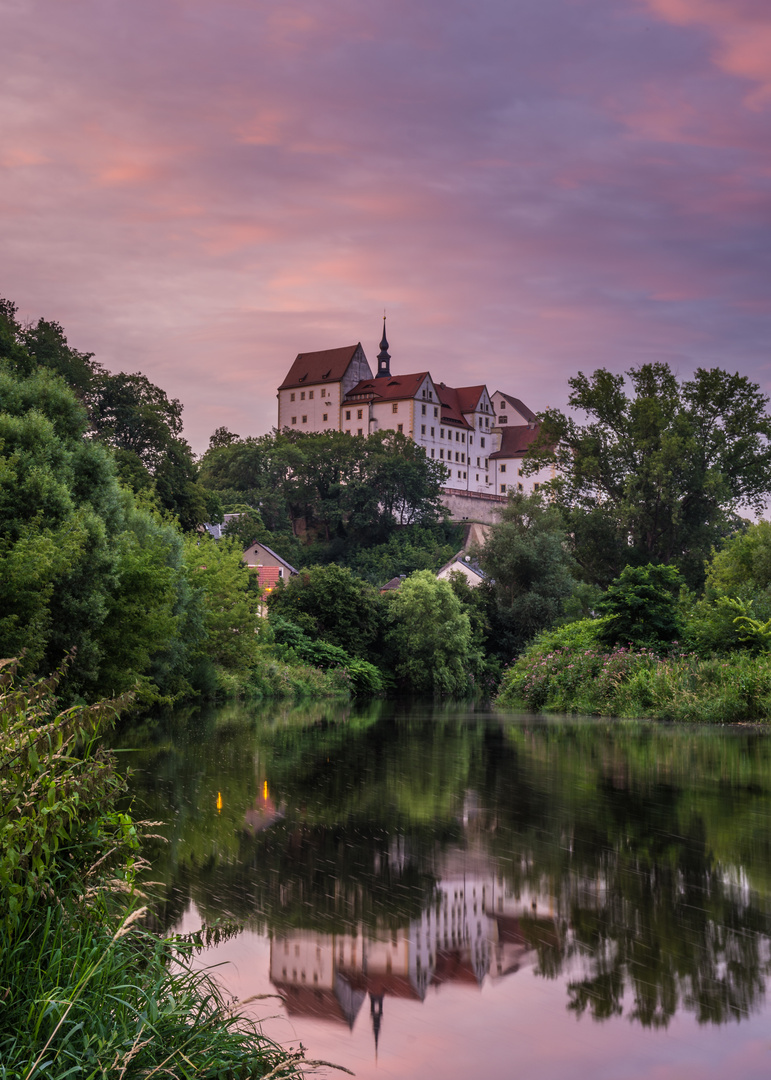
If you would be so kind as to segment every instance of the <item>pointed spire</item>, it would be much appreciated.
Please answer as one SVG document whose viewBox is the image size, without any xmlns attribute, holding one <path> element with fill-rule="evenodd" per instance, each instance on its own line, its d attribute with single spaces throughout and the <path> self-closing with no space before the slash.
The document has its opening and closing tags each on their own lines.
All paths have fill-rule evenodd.
<svg viewBox="0 0 771 1080">
<path fill-rule="evenodd" d="M 384 313 L 383 320 L 383 332 L 382 339 L 380 343 L 380 352 L 378 355 L 378 364 L 377 377 L 390 377 L 390 355 L 388 351 L 388 343 L 386 335 L 386 317 Z"/>
<path fill-rule="evenodd" d="M 370 992 L 370 1003 L 375 1045 L 375 1054 L 377 1059 L 379 1036 L 383 1012 L 383 994 L 377 995 Z"/>
</svg>

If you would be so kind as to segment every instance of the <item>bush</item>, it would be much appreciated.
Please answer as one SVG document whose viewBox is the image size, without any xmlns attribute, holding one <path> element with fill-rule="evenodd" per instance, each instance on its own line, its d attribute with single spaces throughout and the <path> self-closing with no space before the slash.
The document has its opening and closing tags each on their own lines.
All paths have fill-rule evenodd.
<svg viewBox="0 0 771 1080">
<path fill-rule="evenodd" d="M 679 638 L 681 630 L 678 612 L 678 595 L 680 587 L 680 574 L 673 566 L 649 564 L 641 567 L 627 566 L 610 586 L 598 604 L 598 609 L 602 615 L 607 617 L 601 631 L 601 638 L 607 645 L 624 644 L 638 646 L 652 646 L 673 641 Z"/>
</svg>

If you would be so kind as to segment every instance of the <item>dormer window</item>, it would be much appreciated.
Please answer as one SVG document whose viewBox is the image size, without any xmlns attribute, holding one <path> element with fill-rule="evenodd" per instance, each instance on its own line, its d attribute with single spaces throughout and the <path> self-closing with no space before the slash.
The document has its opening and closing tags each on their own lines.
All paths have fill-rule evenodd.
<svg viewBox="0 0 771 1080">
<path fill-rule="evenodd" d="M 326 379 L 330 376 L 331 372 L 331 369 L 322 375 L 322 379 Z"/>
</svg>

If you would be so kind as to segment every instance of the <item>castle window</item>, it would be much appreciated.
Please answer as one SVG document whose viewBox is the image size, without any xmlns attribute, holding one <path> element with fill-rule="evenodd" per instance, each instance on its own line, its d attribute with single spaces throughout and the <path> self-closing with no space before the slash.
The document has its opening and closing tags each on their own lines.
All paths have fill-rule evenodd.
<svg viewBox="0 0 771 1080">
<path fill-rule="evenodd" d="M 293 392 L 291 393 L 290 394 L 290 401 L 293 402 L 295 401 L 296 394 Z"/>
<path fill-rule="evenodd" d="M 455 434 L 455 438 L 456 442 L 459 441 L 460 441 L 460 432 L 456 431 Z"/>
<path fill-rule="evenodd" d="M 459 462 L 460 458 L 459 452 L 456 451 L 455 454 L 455 461 L 458 462 Z"/>
<path fill-rule="evenodd" d="M 400 422 L 397 426 L 397 428 L 398 432 L 403 433 L 403 424 L 401 423 Z"/>
<path fill-rule="evenodd" d="M 481 448 L 485 448 L 485 439 L 483 436 L 481 439 Z"/>
<path fill-rule="evenodd" d="M 469 445 L 472 445 L 473 443 L 473 436 L 469 435 L 468 441 Z"/>
<path fill-rule="evenodd" d="M 465 433 L 462 433 L 461 436 L 461 442 L 465 444 Z"/>
<path fill-rule="evenodd" d="M 362 428 L 358 428 L 357 430 L 357 434 L 360 436 L 364 435 L 363 434 L 363 430 Z"/>
<path fill-rule="evenodd" d="M 362 409 L 358 409 L 357 412 L 357 419 L 362 419 L 363 415 L 363 413 Z"/>
<path fill-rule="evenodd" d="M 328 415 L 327 413 L 323 413 L 323 420 L 325 423 L 328 419 Z"/>
<path fill-rule="evenodd" d="M 392 412 L 397 414 L 398 410 L 398 403 L 393 403 L 392 406 Z"/>
<path fill-rule="evenodd" d="M 426 433 L 426 425 L 422 424 L 424 425 L 421 425 L 421 435 L 425 435 Z"/>
<path fill-rule="evenodd" d="M 444 439 L 445 435 L 445 431 L 444 428 L 440 428 L 440 438 L 443 439 Z"/>
<path fill-rule="evenodd" d="M 467 477 L 466 471 L 464 471 L 463 474 L 463 479 L 465 480 Z"/>
<path fill-rule="evenodd" d="M 500 485 L 500 490 L 501 494 L 502 494 L 506 492 L 506 485 L 505 483 Z"/>
<path fill-rule="evenodd" d="M 476 474 L 476 482 L 480 481 L 479 480 L 479 474 Z"/>
<path fill-rule="evenodd" d="M 433 449 L 431 449 L 431 457 L 432 459 L 435 458 L 435 450 Z"/>
<path fill-rule="evenodd" d="M 540 483 L 534 483 L 533 485 L 533 489 L 534 491 L 538 491 L 540 488 Z"/>
<path fill-rule="evenodd" d="M 430 432 L 432 439 L 435 435 L 435 428 L 433 427 L 431 427 Z"/>
<path fill-rule="evenodd" d="M 506 466 L 505 464 L 501 464 L 500 467 L 500 471 L 501 473 L 505 473 L 506 471 Z"/>
<path fill-rule="evenodd" d="M 315 399 L 314 398 L 314 391 L 312 390 L 308 392 L 308 396 L 309 400 Z"/>
<path fill-rule="evenodd" d="M 351 410 L 346 410 L 345 415 L 345 419 L 350 421 L 351 417 Z"/>
<path fill-rule="evenodd" d="M 433 412 L 434 417 L 437 418 L 438 418 L 438 408 L 436 407 L 434 407 Z"/>
<path fill-rule="evenodd" d="M 502 424 L 507 424 L 508 420 L 507 416 L 505 415 L 501 415 L 503 416 L 499 416 L 499 423 Z"/>
<path fill-rule="evenodd" d="M 463 452 L 461 455 L 461 462 L 465 464 L 465 455 Z"/>
<path fill-rule="evenodd" d="M 440 448 L 440 459 L 443 460 L 444 458 L 444 449 L 442 448 Z"/>
<path fill-rule="evenodd" d="M 485 427 L 488 428 L 489 426 L 489 418 L 486 417 L 485 420 Z"/>
<path fill-rule="evenodd" d="M 523 491 L 523 485 L 520 481 L 517 485 L 517 488 L 519 491 Z"/>
<path fill-rule="evenodd" d="M 483 420 L 481 416 L 479 419 L 479 428 L 482 428 L 483 424 Z"/>
<path fill-rule="evenodd" d="M 291 423 L 292 425 L 296 425 L 297 423 L 297 418 L 298 417 L 295 416 L 291 417 Z"/>
<path fill-rule="evenodd" d="M 302 418 L 302 423 L 305 424 L 307 423 L 307 415 L 303 415 Z"/>
<path fill-rule="evenodd" d="M 426 406 L 424 403 L 421 407 L 422 411 L 422 415 L 426 416 Z"/>
<path fill-rule="evenodd" d="M 301 392 L 300 396 L 300 400 L 305 400 L 305 392 Z"/>
<path fill-rule="evenodd" d="M 326 397 L 326 389 L 324 388 L 322 388 L 320 394 L 321 397 L 324 398 Z"/>
</svg>

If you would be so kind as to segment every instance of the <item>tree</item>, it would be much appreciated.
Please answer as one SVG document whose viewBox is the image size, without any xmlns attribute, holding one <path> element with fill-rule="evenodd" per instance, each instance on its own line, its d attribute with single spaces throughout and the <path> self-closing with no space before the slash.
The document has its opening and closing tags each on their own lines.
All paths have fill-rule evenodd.
<svg viewBox="0 0 771 1080">
<path fill-rule="evenodd" d="M 496 651 L 508 662 L 538 632 L 551 626 L 561 614 L 564 601 L 573 591 L 575 563 L 568 549 L 563 517 L 556 506 L 546 502 L 540 492 L 531 495 L 513 494 L 503 509 L 500 522 L 492 526 L 480 557 L 480 563 L 491 582 L 485 588 L 489 598 L 489 614 Z"/>
<path fill-rule="evenodd" d="M 612 583 L 598 605 L 600 614 L 608 617 L 599 632 L 600 640 L 609 645 L 617 644 L 654 647 L 662 643 L 669 643 L 680 637 L 681 627 L 678 612 L 678 596 L 681 580 L 678 570 L 671 566 L 650 564 L 644 567 L 626 566 L 616 581 Z"/>
<path fill-rule="evenodd" d="M 541 435 L 530 457 L 529 470 L 553 462 L 559 476 L 551 484 L 553 497 L 574 513 L 605 516 L 611 534 L 626 545 L 626 562 L 677 564 L 691 585 L 703 581 L 703 563 L 713 545 L 734 528 L 738 508 L 744 503 L 759 511 L 771 489 L 771 421 L 765 412 L 770 399 L 748 378 L 716 369 L 698 369 L 692 379 L 680 383 L 666 363 L 643 364 L 627 372 L 633 393 L 626 392 L 624 377 L 599 368 L 590 378 L 581 373 L 570 379 L 570 407 L 588 414 L 590 421 L 584 425 L 554 409 L 543 414 Z"/>
<path fill-rule="evenodd" d="M 290 578 L 287 584 L 271 593 L 268 602 L 271 617 L 275 614 L 296 624 L 310 637 L 318 637 L 343 649 L 352 656 L 370 660 L 375 658 L 383 624 L 383 601 L 376 589 L 345 568 L 332 564 L 327 566 L 314 566 L 301 570 L 299 574 Z"/>
<path fill-rule="evenodd" d="M 474 651 L 471 622 L 449 582 L 436 578 L 432 571 L 419 571 L 406 578 L 399 588 L 388 597 L 386 645 L 398 684 L 405 690 L 424 695 L 462 696 L 471 690 L 470 672 L 479 666 L 480 658 Z"/>
</svg>

